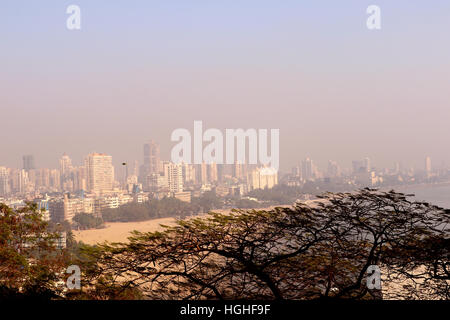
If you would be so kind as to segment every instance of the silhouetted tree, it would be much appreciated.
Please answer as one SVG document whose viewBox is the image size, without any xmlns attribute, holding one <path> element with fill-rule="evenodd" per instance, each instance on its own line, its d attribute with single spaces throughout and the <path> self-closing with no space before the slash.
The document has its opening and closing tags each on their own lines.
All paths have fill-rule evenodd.
<svg viewBox="0 0 450 320">
<path fill-rule="evenodd" d="M 179 221 L 175 227 L 167 227 L 163 232 L 143 233 L 135 232 L 127 244 L 105 244 L 85 252 L 94 263 L 85 268 L 85 285 L 95 286 L 100 280 L 103 286 L 137 288 L 148 298 L 155 299 L 376 299 L 384 298 L 425 299 L 448 298 L 448 233 L 449 211 L 424 203 L 412 201 L 405 194 L 366 189 L 353 193 L 326 193 L 314 204 L 297 203 L 293 208 L 279 208 L 269 211 L 235 211 L 230 214 L 211 213 L 209 217 Z M 368 268 L 372 265 L 378 265 L 382 272 L 384 290 L 369 289 L 366 282 Z M 420 286 L 408 284 L 420 280 Z M 394 289 L 389 287 L 400 284 Z"/>
</svg>

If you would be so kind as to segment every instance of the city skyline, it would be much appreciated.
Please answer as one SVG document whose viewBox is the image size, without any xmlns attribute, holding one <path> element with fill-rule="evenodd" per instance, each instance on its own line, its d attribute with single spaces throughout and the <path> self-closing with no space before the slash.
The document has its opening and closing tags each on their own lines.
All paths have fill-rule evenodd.
<svg viewBox="0 0 450 320">
<path fill-rule="evenodd" d="M 74 161 L 71 155 L 66 152 L 62 153 L 59 158 L 55 160 L 56 166 L 46 166 L 36 165 L 36 159 L 34 155 L 28 154 L 22 156 L 21 164 L 14 166 L 10 166 L 0 163 L 0 167 L 5 167 L 17 169 L 36 169 L 45 168 L 54 169 L 63 166 L 62 162 L 66 158 L 70 165 L 81 166 L 85 166 L 86 156 L 93 154 L 104 154 L 109 156 L 113 159 L 112 163 L 115 168 L 119 168 L 125 164 L 130 168 L 130 165 L 139 166 L 133 169 L 142 170 L 148 173 L 163 172 L 162 161 L 170 161 L 170 156 L 164 157 L 159 154 L 160 145 L 152 139 L 148 139 L 149 142 L 143 143 L 144 151 L 138 159 L 117 159 L 112 155 L 107 153 L 94 151 L 84 155 L 80 161 Z M 296 160 L 292 166 L 283 168 L 277 171 L 286 173 L 290 172 L 294 167 L 301 165 L 304 160 L 313 159 L 316 166 L 325 171 L 330 168 L 330 163 L 338 166 L 343 169 L 354 170 L 355 165 L 367 161 L 370 163 L 366 166 L 379 170 L 386 169 L 394 169 L 398 166 L 402 166 L 406 170 L 412 169 L 422 171 L 429 171 L 439 169 L 446 169 L 449 165 L 447 161 L 440 162 L 425 154 L 420 162 L 415 165 L 411 163 L 405 163 L 396 159 L 391 159 L 390 165 L 386 166 L 377 165 L 374 159 L 363 155 L 351 160 L 347 163 L 343 163 L 334 159 L 321 159 L 321 161 L 308 156 Z M 153 155 L 150 164 L 150 156 L 148 146 L 151 145 L 157 149 L 157 156 Z M 33 163 L 33 168 L 26 166 L 29 162 Z M 260 162 L 257 166 L 264 166 Z M 185 162 L 189 164 L 195 165 L 194 163 Z M 216 163 L 225 165 L 227 163 Z M 156 165 L 157 169 L 153 169 Z M 27 157 L 27 162 L 24 161 Z M 141 173 L 137 173 L 139 176 Z"/>
<path fill-rule="evenodd" d="M 140 300 L 152 310 L 165 300 L 162 310 L 166 318 L 279 318 L 280 311 L 302 311 L 303 302 L 333 303 L 330 309 L 311 305 L 319 314 L 322 309 L 337 310 L 340 301 L 381 303 L 396 300 L 445 300 L 450 298 L 450 125 L 450 41 L 450 0 L 388 0 L 248 0 L 244 1 L 168 0 L 0 0 L 0 300 L 15 301 L 124 301 Z M 131 309 L 120 307 L 129 315 Z"/>
<path fill-rule="evenodd" d="M 314 160 L 308 157 L 302 160 L 288 172 L 280 172 L 274 167 L 236 162 L 232 164 L 202 163 L 178 163 L 162 158 L 159 152 L 159 144 L 153 140 L 149 140 L 142 146 L 142 165 L 136 160 L 133 165 L 123 162 L 120 167 L 113 167 L 113 156 L 103 153 L 91 153 L 85 156 L 84 162 L 79 165 L 72 160 L 69 154 L 63 153 L 59 160 L 59 169 L 36 167 L 34 155 L 28 154 L 23 156 L 22 168 L 17 169 L 0 166 L 0 200 L 20 208 L 27 201 L 33 201 L 50 212 L 45 218 L 56 222 L 71 221 L 76 215 L 87 213 L 99 217 L 104 210 L 117 208 L 128 203 L 139 203 L 163 199 L 172 198 L 188 203 L 208 193 L 227 201 L 250 201 L 254 204 L 258 202 L 257 198 L 248 197 L 255 191 L 267 192 L 277 186 L 303 192 L 302 198 L 308 199 L 321 190 L 347 190 L 366 187 L 377 188 L 400 188 L 409 186 L 432 185 L 446 185 L 450 176 L 450 168 L 437 168 L 430 156 L 424 157 L 423 167 L 417 169 L 404 167 L 398 161 L 392 168 L 381 168 L 373 165 L 372 159 L 366 157 L 353 160 L 350 168 L 342 167 L 335 161 L 329 159 L 327 169 L 319 168 Z"/>
</svg>

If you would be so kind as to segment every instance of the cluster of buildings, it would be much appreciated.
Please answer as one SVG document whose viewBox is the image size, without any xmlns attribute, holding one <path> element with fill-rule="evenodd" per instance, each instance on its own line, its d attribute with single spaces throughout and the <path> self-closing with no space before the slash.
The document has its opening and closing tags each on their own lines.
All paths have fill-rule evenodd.
<svg viewBox="0 0 450 320">
<path fill-rule="evenodd" d="M 412 167 L 408 168 L 404 168 L 400 163 L 396 162 L 393 168 L 385 168 L 379 169 L 372 166 L 370 158 L 366 158 L 352 161 L 350 169 L 342 169 L 336 161 L 328 160 L 327 171 L 320 171 L 314 161 L 309 158 L 304 159 L 300 164 L 292 169 L 291 173 L 284 176 L 281 182 L 291 186 L 301 186 L 307 183 L 328 182 L 335 182 L 344 185 L 359 187 L 372 187 L 391 186 L 404 184 L 437 182 L 441 180 L 449 178 L 450 172 L 447 168 L 433 169 L 430 157 L 425 157 L 424 166 L 422 170 L 416 170 Z"/>
<path fill-rule="evenodd" d="M 136 175 L 128 175 L 128 169 L 126 176 L 128 190 L 138 187 L 145 192 L 148 192 L 158 198 L 166 196 L 171 196 L 179 198 L 186 201 L 189 201 L 190 196 L 196 196 L 200 193 L 213 190 L 222 195 L 230 194 L 235 195 L 241 195 L 254 189 L 263 188 L 271 188 L 278 183 L 278 172 L 274 170 L 270 171 L 271 179 L 262 179 L 258 178 L 262 169 L 254 165 L 248 165 L 237 162 L 232 165 L 212 163 L 193 164 L 181 163 L 175 163 L 168 161 L 161 161 L 159 145 L 152 141 L 144 145 L 144 163 L 138 168 L 136 163 L 133 171 L 139 173 Z M 265 173 L 262 175 L 267 175 L 270 173 Z"/>
<path fill-rule="evenodd" d="M 18 169 L 0 167 L 0 196 L 11 195 L 29 195 L 43 193 L 52 193 L 64 191 L 71 192 L 83 190 L 95 194 L 101 194 L 113 190 L 114 184 L 114 168 L 112 164 L 112 157 L 104 154 L 92 153 L 85 158 L 83 166 L 73 166 L 70 158 L 65 154 L 60 158 L 60 169 L 49 169 L 45 168 L 37 169 L 34 164 L 34 159 L 32 155 L 23 156 L 23 169 Z"/>
<path fill-rule="evenodd" d="M 159 145 L 152 140 L 143 146 L 143 162 L 140 166 L 136 160 L 133 164 L 122 163 L 116 169 L 113 165 L 112 156 L 95 152 L 87 155 L 81 165 L 74 165 L 71 158 L 65 152 L 60 159 L 58 169 L 36 168 L 33 155 L 23 156 L 23 167 L 19 169 L 0 167 L 0 201 L 14 207 L 24 205 L 24 200 L 33 201 L 46 210 L 46 218 L 56 222 L 71 221 L 76 214 L 85 213 L 100 217 L 103 210 L 118 207 L 129 202 L 145 202 L 152 198 L 174 197 L 189 203 L 193 196 L 198 196 L 207 191 L 213 191 L 220 196 L 241 196 L 254 189 L 273 188 L 278 182 L 278 173 L 275 169 L 237 163 L 230 165 L 211 163 L 194 164 L 178 163 L 161 160 Z"/>
<path fill-rule="evenodd" d="M 450 170 L 433 170 L 430 156 L 425 159 L 423 170 L 405 169 L 397 162 L 392 169 L 378 169 L 373 167 L 369 158 L 352 161 L 350 169 L 343 169 L 334 161 L 329 161 L 325 171 L 321 171 L 311 158 L 306 158 L 288 174 L 283 175 L 279 180 L 279 172 L 272 168 L 242 163 L 226 164 L 206 163 L 198 164 L 176 163 L 160 159 L 160 146 L 152 140 L 143 145 L 143 161 L 141 165 L 136 161 L 132 163 L 122 163 L 114 168 L 112 156 L 99 153 L 92 153 L 86 156 L 80 165 L 75 165 L 67 154 L 63 154 L 59 161 L 59 169 L 36 168 L 33 155 L 23 156 L 23 165 L 21 169 L 8 168 L 0 166 L 0 201 L 14 207 L 24 206 L 25 201 L 32 201 L 38 204 L 39 209 L 45 209 L 45 218 L 54 222 L 71 221 L 76 214 L 85 213 L 100 217 L 105 209 L 112 209 L 131 202 L 142 203 L 150 200 L 171 197 L 187 202 L 205 192 L 210 191 L 221 197 L 242 197 L 251 191 L 257 189 L 270 189 L 280 183 L 290 186 L 319 186 L 325 182 L 329 188 L 331 182 L 341 186 L 346 186 L 350 189 L 363 186 L 376 187 L 413 183 L 432 182 L 442 178 L 450 178 Z"/>
</svg>

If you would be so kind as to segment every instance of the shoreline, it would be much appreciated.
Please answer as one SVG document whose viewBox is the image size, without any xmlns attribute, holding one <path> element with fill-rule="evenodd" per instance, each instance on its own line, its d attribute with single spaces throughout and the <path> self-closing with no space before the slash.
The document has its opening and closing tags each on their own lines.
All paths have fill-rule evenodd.
<svg viewBox="0 0 450 320">
<path fill-rule="evenodd" d="M 392 186 L 381 187 L 380 190 L 385 190 L 389 189 L 390 190 L 394 189 L 394 190 L 402 188 L 402 189 L 417 188 L 422 188 L 443 187 L 450 186 L 450 181 L 446 181 L 444 182 L 428 183 L 420 182 L 422 183 L 411 184 L 407 184 Z"/>
<path fill-rule="evenodd" d="M 105 241 L 112 242 L 127 242 L 129 237 L 132 236 L 131 231 L 149 232 L 162 231 L 164 228 L 160 225 L 166 225 L 170 226 L 175 224 L 176 220 L 176 217 L 167 217 L 165 218 L 161 218 L 135 222 L 106 222 L 105 227 L 100 229 L 78 230 L 72 230 L 72 232 L 76 241 L 81 241 L 86 244 L 93 245 L 105 242 Z M 244 210 L 271 210 L 277 207 L 288 207 L 292 205 L 281 205 L 277 206 L 273 206 L 264 208 L 252 209 L 241 209 Z M 223 214 L 231 212 L 232 209 L 219 209 L 217 210 L 212 210 L 211 212 L 223 213 Z M 206 217 L 209 213 L 205 213 L 194 216 L 188 217 L 186 219 L 201 217 Z"/>
</svg>

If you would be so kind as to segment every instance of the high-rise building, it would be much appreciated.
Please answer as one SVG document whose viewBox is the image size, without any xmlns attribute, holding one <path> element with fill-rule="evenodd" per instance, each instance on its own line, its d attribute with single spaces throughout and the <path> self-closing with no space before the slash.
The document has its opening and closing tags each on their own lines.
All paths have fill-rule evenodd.
<svg viewBox="0 0 450 320">
<path fill-rule="evenodd" d="M 427 156 L 425 160 L 425 171 L 428 177 L 431 174 L 432 170 L 432 168 L 431 157 Z"/>
<path fill-rule="evenodd" d="M 278 175 L 276 169 L 272 168 L 262 167 L 264 168 L 257 168 L 249 173 L 249 177 L 250 189 L 263 189 L 267 188 L 270 189 L 274 187 L 274 186 L 278 184 Z"/>
<path fill-rule="evenodd" d="M 27 171 L 35 169 L 34 155 L 24 155 L 23 158 L 23 169 Z"/>
<path fill-rule="evenodd" d="M 87 185 L 86 168 L 82 166 L 71 169 L 73 170 L 72 175 L 73 179 L 73 189 L 76 191 L 87 190 Z"/>
<path fill-rule="evenodd" d="M 182 163 L 183 177 L 183 183 L 188 183 L 195 184 L 196 182 L 196 173 L 195 166 L 191 164 Z"/>
<path fill-rule="evenodd" d="M 162 171 L 160 157 L 160 146 L 152 140 L 144 145 L 143 150 L 143 164 L 140 168 L 139 177 L 139 182 L 143 184 L 144 188 L 148 189 L 149 176 L 154 173 L 159 173 Z"/>
<path fill-rule="evenodd" d="M 50 187 L 55 191 L 60 191 L 61 189 L 61 179 L 60 170 L 56 169 L 52 169 L 50 172 Z"/>
<path fill-rule="evenodd" d="M 371 170 L 371 163 L 369 158 L 366 158 L 362 160 L 356 160 L 352 161 L 352 165 L 353 173 L 357 173 L 370 172 Z"/>
<path fill-rule="evenodd" d="M 143 161 L 144 166 L 148 169 L 148 173 L 157 173 L 161 170 L 160 165 L 160 149 L 159 145 L 152 140 L 148 143 L 144 144 L 144 163 Z"/>
<path fill-rule="evenodd" d="M 164 175 L 167 179 L 168 187 L 170 192 L 182 192 L 183 190 L 183 168 L 181 164 L 176 164 L 169 162 L 165 162 L 164 165 Z"/>
<path fill-rule="evenodd" d="M 8 169 L 5 167 L 0 167 L 0 196 L 4 196 L 8 195 L 10 191 L 9 186 L 9 176 Z"/>
<path fill-rule="evenodd" d="M 205 162 L 202 162 L 201 166 L 200 164 L 200 180 L 202 185 L 208 184 L 208 175 L 207 164 Z"/>
<path fill-rule="evenodd" d="M 296 166 L 292 168 L 292 176 L 296 177 L 297 178 L 301 178 L 302 175 L 300 166 Z"/>
<path fill-rule="evenodd" d="M 336 161 L 329 160 L 328 162 L 328 166 L 327 175 L 331 178 L 340 176 L 341 172 L 341 170 L 339 166 Z"/>
<path fill-rule="evenodd" d="M 71 172 L 72 172 L 72 161 L 68 155 L 64 152 L 64 154 L 63 155 L 59 161 L 59 169 L 61 172 L 61 177 L 64 181 L 65 180 L 69 177 Z"/>
<path fill-rule="evenodd" d="M 233 177 L 238 179 L 241 180 L 244 178 L 244 165 L 238 161 L 236 161 L 233 166 L 233 171 L 232 173 Z"/>
<path fill-rule="evenodd" d="M 166 176 L 161 173 L 154 173 L 150 175 L 149 175 L 147 180 L 148 180 L 149 191 L 156 192 L 163 191 L 169 188 L 168 184 L 168 180 Z"/>
<path fill-rule="evenodd" d="M 67 175 L 70 174 L 70 173 L 72 169 L 72 162 L 70 157 L 65 153 L 64 153 L 60 160 L 60 169 L 61 175 L 62 177 Z"/>
<path fill-rule="evenodd" d="M 68 155 L 64 153 L 60 160 L 60 172 L 62 191 L 68 191 L 72 192 L 78 190 L 83 190 L 79 189 L 80 183 L 79 179 L 79 174 L 78 169 L 73 167 L 72 161 Z"/>
<path fill-rule="evenodd" d="M 314 165 L 313 160 L 309 159 L 311 158 L 306 158 L 306 159 L 302 161 L 301 165 L 302 177 L 305 180 L 310 180 L 315 178 L 314 173 Z"/>
<path fill-rule="evenodd" d="M 371 167 L 371 163 L 370 158 L 366 157 L 367 158 L 364 158 L 363 162 L 365 170 L 368 172 L 370 172 L 372 168 Z"/>
<path fill-rule="evenodd" d="M 46 189 L 50 188 L 50 169 L 46 168 L 45 168 L 41 170 L 41 180 L 42 186 L 46 188 Z"/>
<path fill-rule="evenodd" d="M 26 170 L 22 169 L 23 170 L 14 170 L 12 174 L 12 188 L 14 192 L 23 194 L 27 191 L 27 187 L 29 184 L 28 172 Z"/>
<path fill-rule="evenodd" d="M 217 170 L 218 178 L 219 182 L 223 182 L 224 181 L 224 177 L 226 173 L 225 166 L 225 164 L 218 164 L 217 166 Z"/>
<path fill-rule="evenodd" d="M 393 173 L 396 174 L 402 173 L 401 172 L 401 166 L 399 162 L 395 162 L 394 165 Z"/>
<path fill-rule="evenodd" d="M 208 178 L 210 183 L 217 182 L 218 180 L 218 175 L 217 164 L 214 162 L 213 162 L 208 165 Z"/>
<path fill-rule="evenodd" d="M 87 187 L 88 191 L 97 194 L 102 194 L 107 193 L 113 190 L 114 174 L 114 169 L 112 163 L 112 157 L 105 154 L 94 153 L 87 156 L 85 160 L 86 173 L 87 179 Z"/>
</svg>

